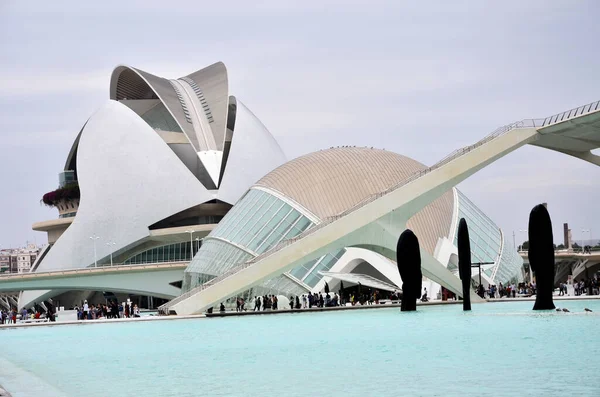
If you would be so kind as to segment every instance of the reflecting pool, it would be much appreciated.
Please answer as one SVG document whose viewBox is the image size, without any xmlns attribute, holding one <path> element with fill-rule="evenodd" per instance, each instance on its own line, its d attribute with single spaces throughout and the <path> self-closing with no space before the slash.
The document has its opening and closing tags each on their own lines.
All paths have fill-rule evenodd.
<svg viewBox="0 0 600 397">
<path fill-rule="evenodd" d="M 0 330 L 0 383 L 15 396 L 286 396 L 447 396 L 486 395 L 548 396 L 561 395 L 597 396 L 600 385 L 600 345 L 598 329 L 600 325 L 600 301 L 559 301 L 557 306 L 566 307 L 574 313 L 532 312 L 533 302 L 475 304 L 471 313 L 463 313 L 460 305 L 420 307 L 417 313 L 401 313 L 398 308 L 223 318 L 26 328 Z M 584 306 L 595 312 L 584 313 Z"/>
</svg>

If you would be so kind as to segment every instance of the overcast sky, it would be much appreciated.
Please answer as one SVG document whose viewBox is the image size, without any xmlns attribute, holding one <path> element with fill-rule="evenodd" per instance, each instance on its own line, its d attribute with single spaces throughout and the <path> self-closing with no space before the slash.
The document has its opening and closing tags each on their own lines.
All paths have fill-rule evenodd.
<svg viewBox="0 0 600 397">
<path fill-rule="evenodd" d="M 0 246 L 22 246 L 27 240 L 45 244 L 46 234 L 31 231 L 32 222 L 57 218 L 57 211 L 39 204 L 43 194 L 54 189 L 72 143 L 86 119 L 108 98 L 110 73 L 116 65 L 127 64 L 163 77 L 176 78 L 222 60 L 229 70 L 230 92 L 239 97 L 266 125 L 290 159 L 309 152 L 340 145 L 372 146 L 398 152 L 430 165 L 453 150 L 476 141 L 502 125 L 525 118 L 544 117 L 600 99 L 600 57 L 598 50 L 600 3 L 596 1 L 386 1 L 188 1 L 19 2 L 2 0 L 0 4 L 0 173 Z M 569 222 L 577 241 L 585 228 L 600 238 L 600 168 L 561 154 L 534 147 L 523 147 L 463 182 L 459 188 L 509 235 L 515 230 L 518 242 L 524 240 L 530 209 L 539 202 L 547 202 L 554 225 L 555 241 L 562 242 L 562 222 Z"/>
</svg>

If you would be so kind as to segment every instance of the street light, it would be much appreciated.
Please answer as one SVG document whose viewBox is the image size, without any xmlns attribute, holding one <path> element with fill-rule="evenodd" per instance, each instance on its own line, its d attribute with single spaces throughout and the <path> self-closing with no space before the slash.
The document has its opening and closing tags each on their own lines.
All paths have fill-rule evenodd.
<svg viewBox="0 0 600 397">
<path fill-rule="evenodd" d="M 113 248 L 110 246 L 115 246 L 116 244 L 116 242 L 108 242 L 105 244 L 109 247 L 110 255 L 110 262 L 111 268 L 113 265 Z"/>
<path fill-rule="evenodd" d="M 519 232 L 522 233 L 528 233 L 528 229 L 520 229 Z M 523 248 L 520 250 L 524 250 Z M 522 245 L 521 246 L 522 248 Z"/>
<path fill-rule="evenodd" d="M 96 244 L 96 240 L 100 238 L 99 236 L 94 235 L 90 237 L 89 238 L 93 241 L 94 249 L 94 259 L 95 267 L 97 267 L 97 255 Z"/>
<path fill-rule="evenodd" d="M 585 244 L 585 240 L 583 238 L 583 233 L 588 233 L 589 235 L 590 241 L 591 239 L 591 230 L 589 229 L 582 229 L 582 252 L 585 253 L 585 248 L 584 250 Z"/>
<path fill-rule="evenodd" d="M 190 252 L 191 258 L 190 256 L 190 261 L 192 260 L 193 242 L 193 232 L 194 234 L 195 230 L 186 230 L 187 233 L 190 233 Z"/>
</svg>

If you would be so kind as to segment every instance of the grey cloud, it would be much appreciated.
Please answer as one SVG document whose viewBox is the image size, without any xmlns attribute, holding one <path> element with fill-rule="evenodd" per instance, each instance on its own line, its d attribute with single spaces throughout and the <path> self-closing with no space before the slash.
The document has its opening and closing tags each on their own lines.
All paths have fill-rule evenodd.
<svg viewBox="0 0 600 397">
<path fill-rule="evenodd" d="M 597 23 L 599 5 L 596 1 L 412 2 L 384 1 L 341 1 L 318 2 L 269 0 L 256 2 L 236 1 L 209 4 L 187 1 L 79 2 L 3 2 L 0 6 L 0 45 L 3 59 L 0 68 L 0 177 L 15 187 L 0 199 L 0 245 L 45 238 L 31 231 L 31 223 L 57 216 L 55 212 L 38 204 L 42 194 L 56 187 L 56 179 L 72 141 L 86 119 L 107 99 L 111 68 L 123 62 L 165 77 L 178 77 L 221 59 L 229 68 L 231 89 L 265 123 L 291 158 L 329 146 L 350 145 L 385 147 L 430 165 L 456 148 L 472 143 L 502 125 L 528 117 L 544 117 L 600 98 L 600 85 L 593 72 L 600 67 L 600 57 L 591 49 L 600 29 Z M 570 218 L 576 238 L 580 228 L 600 228 L 600 216 L 593 202 L 598 202 L 598 168 L 559 154 L 526 146 L 464 182 L 460 187 L 508 233 L 523 228 L 532 205 L 548 200 L 556 224 Z"/>
</svg>

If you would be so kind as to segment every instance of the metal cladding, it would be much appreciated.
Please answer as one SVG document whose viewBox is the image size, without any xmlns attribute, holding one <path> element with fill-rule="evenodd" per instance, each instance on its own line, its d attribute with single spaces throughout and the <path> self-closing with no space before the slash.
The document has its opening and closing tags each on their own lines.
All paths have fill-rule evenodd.
<svg viewBox="0 0 600 397">
<path fill-rule="evenodd" d="M 403 294 L 401 304 L 401 311 L 416 311 L 416 300 L 420 297 L 422 277 L 420 248 L 418 238 L 409 228 L 400 235 L 397 246 L 397 263 L 399 272 L 403 282 L 402 286 Z"/>
<path fill-rule="evenodd" d="M 75 171 L 81 192 L 81 200 L 74 220 L 39 263 L 37 271 L 52 271 L 88 267 L 98 261 L 106 263 L 112 252 L 124 255 L 145 249 L 153 225 L 184 212 L 194 222 L 193 209 L 203 205 L 235 204 L 249 187 L 266 174 L 286 161 L 284 153 L 266 128 L 240 100 L 229 95 L 226 69 L 221 62 L 179 79 L 165 79 L 132 67 L 120 66 L 113 71 L 110 86 L 110 99 L 91 116 L 78 134 L 66 160 L 65 170 Z M 59 291 L 22 291 L 19 308 L 55 295 Z M 96 251 L 91 249 L 90 235 L 101 238 Z M 228 108 L 228 101 L 237 104 Z"/>
<path fill-rule="evenodd" d="M 459 222 L 457 241 L 458 239 L 458 259 L 459 275 L 462 282 L 463 300 L 463 310 L 467 311 L 471 310 L 470 292 L 471 276 L 471 252 L 469 235 L 467 223 L 465 219 L 461 218 Z"/>
<path fill-rule="evenodd" d="M 424 165 L 408 157 L 389 151 L 364 147 L 340 147 L 322 150 L 301 156 L 282 165 L 260 179 L 255 185 L 279 192 L 294 201 L 318 218 L 323 219 L 340 214 L 372 195 L 385 191 L 415 173 L 426 168 Z M 407 221 L 406 227 L 412 230 L 421 237 L 420 244 L 428 253 L 433 254 L 440 236 L 447 236 L 452 226 L 453 208 L 455 204 L 453 191 L 450 189 Z"/>
<path fill-rule="evenodd" d="M 555 263 L 552 226 L 550 216 L 545 206 L 540 204 L 534 207 L 530 213 L 528 229 L 529 241 L 529 246 L 528 255 L 531 268 L 535 273 L 537 289 L 536 294 L 536 299 L 533 310 L 550 310 L 555 308 L 553 301 L 552 295 L 554 280 L 554 267 Z"/>
</svg>

